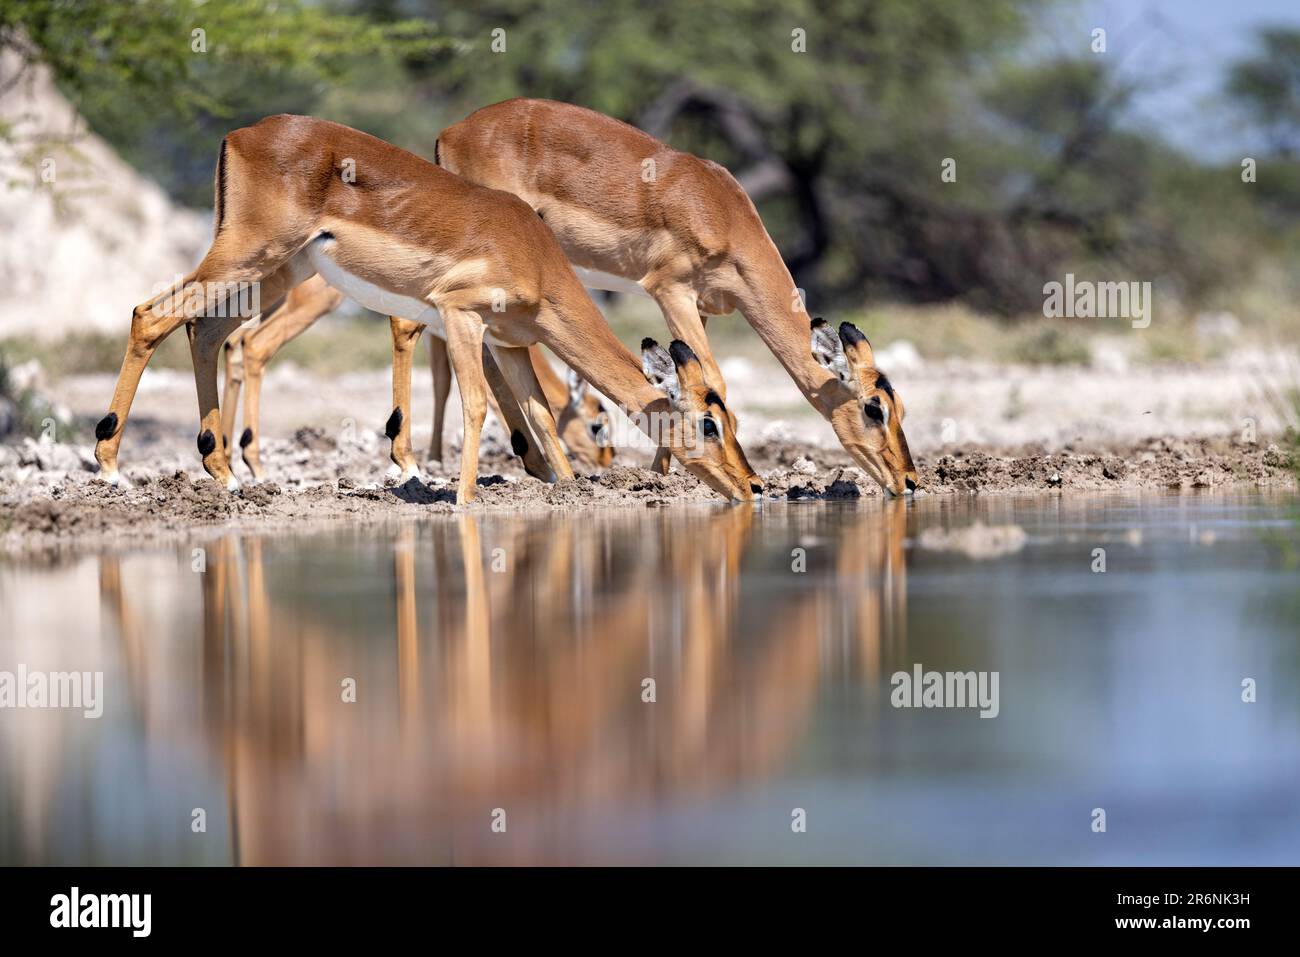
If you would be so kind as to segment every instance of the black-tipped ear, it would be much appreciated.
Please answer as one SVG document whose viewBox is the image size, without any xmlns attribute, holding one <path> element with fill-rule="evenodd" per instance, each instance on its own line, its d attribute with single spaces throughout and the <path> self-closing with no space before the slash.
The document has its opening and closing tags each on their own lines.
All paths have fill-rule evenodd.
<svg viewBox="0 0 1300 957">
<path fill-rule="evenodd" d="M 669 353 L 674 363 L 679 369 L 683 366 L 699 362 L 698 358 L 691 348 L 682 340 L 674 339 L 670 344 L 669 349 Z"/>
<path fill-rule="evenodd" d="M 811 324 L 811 351 L 814 358 L 822 367 L 834 374 L 838 380 L 856 391 L 857 387 L 857 379 L 852 373 L 840 338 L 832 327 L 821 318 L 817 318 Z"/>
<path fill-rule="evenodd" d="M 646 337 L 641 341 L 641 345 L 640 347 L 643 352 L 649 350 L 655 349 L 659 344 L 652 338 Z"/>
<path fill-rule="evenodd" d="M 866 343 L 869 347 L 869 343 L 865 335 L 851 322 L 845 321 L 840 324 L 839 329 L 839 334 L 841 341 L 846 348 L 861 343 Z"/>
<path fill-rule="evenodd" d="M 874 367 L 874 357 L 872 348 L 867 338 L 853 323 L 845 321 L 839 327 L 839 337 L 846 357 L 850 364 L 856 367 Z"/>
</svg>

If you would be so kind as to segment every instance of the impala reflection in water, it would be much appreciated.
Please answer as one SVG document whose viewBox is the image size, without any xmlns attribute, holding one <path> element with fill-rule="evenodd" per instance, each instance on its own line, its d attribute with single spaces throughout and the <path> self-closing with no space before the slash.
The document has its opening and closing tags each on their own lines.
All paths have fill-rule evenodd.
<svg viewBox="0 0 1300 957">
<path fill-rule="evenodd" d="M 1260 529 L 1283 523 L 1284 505 L 1261 499 L 1096 499 L 1086 501 L 996 499 L 595 512 L 581 516 L 459 516 L 387 527 L 274 536 L 225 535 L 170 548 L 0 564 L 0 666 L 105 672 L 104 718 L 93 722 L 67 711 L 0 711 L 0 861 L 7 863 L 527 863 L 802 862 L 916 863 L 1298 861 L 1300 820 L 1293 806 L 1297 740 L 1294 581 Z M 982 721 L 977 710 L 892 708 L 891 675 L 916 668 L 1001 674 L 998 717 Z M 1024 526 L 1024 547 L 986 560 L 919 547 L 926 529 L 961 529 L 976 521 Z M 1251 706 L 1240 701 L 1241 677 L 1254 674 L 1268 693 Z M 1106 575 L 1090 571 L 1091 551 L 1100 544 L 1111 552 Z M 1184 528 L 1218 528 L 1213 551 Z M 1107 809 L 1108 833 L 1091 830 L 1095 807 Z"/>
</svg>

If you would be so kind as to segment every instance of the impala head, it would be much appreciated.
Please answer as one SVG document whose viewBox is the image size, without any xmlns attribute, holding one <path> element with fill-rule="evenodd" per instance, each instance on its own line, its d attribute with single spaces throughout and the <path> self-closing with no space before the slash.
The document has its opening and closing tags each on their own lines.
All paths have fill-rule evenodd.
<svg viewBox="0 0 1300 957">
<path fill-rule="evenodd" d="M 657 438 L 677 455 L 688 470 L 724 497 L 736 500 L 752 500 L 761 489 L 750 482 L 754 473 L 737 441 L 732 421 L 721 398 L 707 386 L 699 358 L 684 342 L 675 339 L 666 351 L 651 338 L 642 340 L 642 368 L 648 382 L 668 398 L 673 414 L 665 427 L 662 423 Z"/>
<path fill-rule="evenodd" d="M 605 469 L 614 461 L 610 416 L 599 398 L 590 390 L 586 381 L 570 368 L 567 376 L 568 400 L 557 421 L 558 434 L 571 455 L 584 464 Z"/>
<path fill-rule="evenodd" d="M 831 413 L 831 424 L 841 442 L 862 468 L 890 493 L 900 495 L 916 490 L 919 481 L 902 428 L 904 410 L 902 401 L 885 376 L 875 366 L 871 347 L 866 337 L 851 322 L 842 323 L 837 332 L 821 318 L 812 320 L 812 354 L 819 363 L 836 377 L 847 392 L 846 401 L 839 402 Z"/>
</svg>

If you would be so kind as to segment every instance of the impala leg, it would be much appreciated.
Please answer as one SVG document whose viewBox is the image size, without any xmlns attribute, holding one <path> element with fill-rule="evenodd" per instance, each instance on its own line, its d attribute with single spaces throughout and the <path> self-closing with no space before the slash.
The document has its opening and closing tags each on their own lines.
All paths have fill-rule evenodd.
<svg viewBox="0 0 1300 957">
<path fill-rule="evenodd" d="M 179 326 L 191 320 L 187 290 L 212 278 L 211 252 L 199 268 L 165 291 L 134 307 L 127 348 L 108 412 L 97 424 L 95 455 L 102 477 L 112 485 L 123 483 L 118 467 L 118 450 L 132 403 L 144 370 L 159 345 Z"/>
<path fill-rule="evenodd" d="M 191 323 L 188 328 L 200 415 L 199 447 L 205 470 L 217 481 L 233 491 L 238 485 L 229 468 L 225 454 L 216 448 L 216 435 L 220 434 L 221 420 L 217 390 L 217 365 L 220 349 L 230 335 L 247 317 L 206 316 Z M 285 264 L 260 281 L 259 294 L 264 301 L 277 302 L 301 279 L 291 264 Z"/>
<path fill-rule="evenodd" d="M 513 394 L 517 398 L 534 435 L 538 436 L 547 462 L 560 479 L 572 479 L 574 473 L 560 442 L 554 419 L 532 364 L 531 356 L 528 349 L 497 346 L 492 351 L 497 363 Z"/>
<path fill-rule="evenodd" d="M 554 482 L 556 474 L 546 460 L 510 385 L 502 373 L 490 348 L 486 344 L 483 348 L 483 367 L 494 411 L 509 433 L 512 451 L 522 459 L 526 473 L 545 482 Z"/>
<path fill-rule="evenodd" d="M 484 325 L 478 314 L 472 311 L 446 308 L 441 310 L 447 334 L 447 344 L 450 361 L 457 380 L 463 410 L 464 428 L 457 499 L 457 504 L 467 504 L 475 498 L 478 457 L 481 430 L 486 414 L 487 390 L 483 367 L 483 349 Z"/>
<path fill-rule="evenodd" d="M 136 306 L 133 312 L 127 348 L 108 412 L 95 428 L 97 441 L 95 453 L 103 478 L 115 486 L 123 481 L 118 470 L 117 458 L 122 434 L 141 375 L 158 345 L 180 325 L 186 321 L 180 309 L 163 308 L 162 302 L 167 293 Z M 168 291 L 176 296 L 192 276 Z"/>
<path fill-rule="evenodd" d="M 231 473 L 225 450 L 217 448 L 216 436 L 221 434 L 221 419 L 217 386 L 217 368 L 219 353 L 226 339 L 243 321 L 237 317 L 222 318 L 209 317 L 191 323 L 187 326 L 199 405 L 200 423 L 198 445 L 205 469 L 214 478 L 233 491 L 239 485 Z"/>
<path fill-rule="evenodd" d="M 511 434 L 519 427 L 517 423 L 526 422 L 506 379 L 502 375 L 491 349 L 485 342 L 482 352 L 484 373 L 488 389 L 487 395 L 488 407 L 504 430 Z M 549 466 L 545 466 L 544 472 L 549 475 Z"/>
<path fill-rule="evenodd" d="M 424 324 L 393 316 L 389 320 L 393 345 L 393 362 L 392 377 L 393 409 L 386 426 L 386 434 L 391 441 L 391 458 L 400 470 L 399 481 L 405 482 L 420 475 L 419 467 L 411 450 L 410 435 L 410 400 L 412 367 L 414 351 L 425 328 Z"/>
<path fill-rule="evenodd" d="M 294 289 L 279 306 L 265 312 L 259 324 L 245 333 L 242 346 L 245 382 L 244 429 L 239 441 L 245 463 L 258 482 L 266 476 L 260 460 L 260 393 L 269 361 L 285 346 L 331 310 L 342 297 L 335 294 L 320 296 L 319 288 L 329 288 L 309 280 Z M 314 285 L 318 287 L 317 291 L 303 296 L 303 292 Z"/>
<path fill-rule="evenodd" d="M 699 312 L 695 290 L 679 286 L 655 289 L 652 294 L 664 315 L 667 324 L 673 338 L 683 340 L 700 359 L 706 384 L 725 400 L 726 386 L 711 352 L 705 330 L 705 317 Z"/>
<path fill-rule="evenodd" d="M 433 430 L 428 458 L 432 461 L 442 462 L 442 452 L 443 434 L 446 407 L 451 385 L 452 376 L 446 341 L 434 334 L 427 337 L 431 373 L 433 382 Z"/>
<path fill-rule="evenodd" d="M 239 397 L 244 377 L 242 341 L 245 331 L 239 330 L 228 338 L 223 346 L 225 375 L 224 384 L 221 396 L 222 422 L 222 447 L 226 457 L 228 467 L 232 466 L 234 443 L 233 433 L 239 401 Z"/>
<path fill-rule="evenodd" d="M 218 355 L 222 345 L 240 321 L 211 315 L 227 311 L 231 295 L 245 283 L 258 283 L 261 300 L 273 302 L 293 284 L 293 270 L 287 261 L 271 267 L 259 264 L 265 246 L 245 247 L 232 229 L 221 234 L 198 268 L 173 286 L 134 308 L 126 353 L 107 415 L 96 425 L 96 457 L 104 477 L 114 484 L 121 482 L 117 459 L 122 433 L 143 371 L 159 344 L 180 325 L 187 323 L 199 326 L 192 341 L 192 353 L 203 362 L 195 370 L 201 417 L 199 443 L 206 471 L 225 486 L 234 483 L 224 455 L 216 445 L 221 429 L 216 380 Z"/>
<path fill-rule="evenodd" d="M 245 346 L 245 378 L 246 384 L 243 422 L 245 427 L 239 439 L 243 459 L 255 481 L 263 481 L 265 474 L 260 458 L 260 396 L 266 368 L 266 358 Z"/>
<path fill-rule="evenodd" d="M 725 384 L 710 351 L 704 326 L 706 321 L 699 311 L 695 290 L 678 284 L 654 287 L 650 292 L 663 313 L 672 337 L 684 341 L 700 359 L 706 383 L 725 400 Z M 667 474 L 671 460 L 669 450 L 661 446 L 656 452 L 652 465 L 653 470 L 662 474 Z"/>
</svg>

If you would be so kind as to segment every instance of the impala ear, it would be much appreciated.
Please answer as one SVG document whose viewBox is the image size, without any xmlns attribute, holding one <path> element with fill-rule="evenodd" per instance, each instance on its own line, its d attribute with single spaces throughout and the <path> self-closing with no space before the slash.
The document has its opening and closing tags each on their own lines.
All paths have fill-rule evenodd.
<svg viewBox="0 0 1300 957">
<path fill-rule="evenodd" d="M 653 338 L 644 338 L 641 343 L 643 372 L 650 385 L 665 394 L 674 405 L 680 401 L 681 387 L 676 367 L 672 357 Z"/>
<path fill-rule="evenodd" d="M 669 352 L 683 390 L 688 390 L 705 388 L 705 380 L 701 362 L 695 353 L 684 341 L 675 339 L 670 343 Z"/>
<path fill-rule="evenodd" d="M 822 317 L 811 320 L 811 352 L 816 361 L 843 383 L 851 387 L 855 384 L 856 380 L 852 375 L 840 338 Z"/>
<path fill-rule="evenodd" d="M 839 328 L 839 337 L 845 354 L 851 367 L 858 368 L 874 368 L 874 354 L 869 342 L 865 335 L 853 324 L 847 321 L 842 323 Z"/>
<path fill-rule="evenodd" d="M 586 393 L 588 385 L 586 381 L 573 369 L 569 368 L 566 377 L 566 381 L 568 392 L 568 400 L 570 405 L 578 405 Z"/>
</svg>

